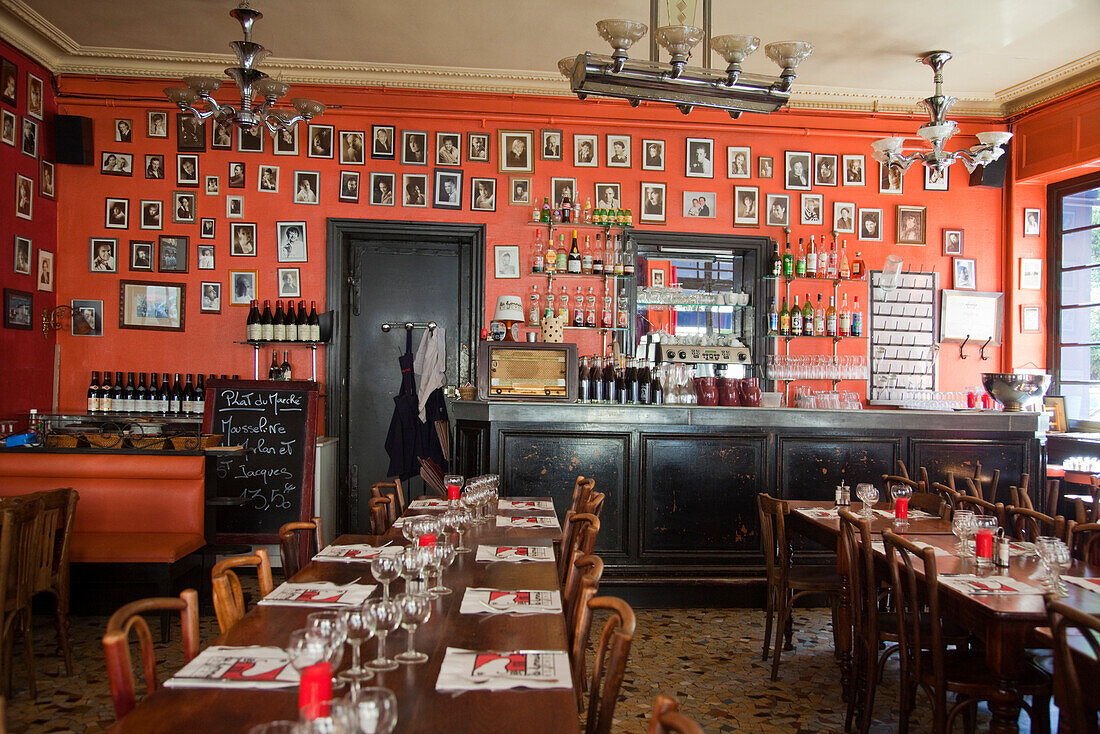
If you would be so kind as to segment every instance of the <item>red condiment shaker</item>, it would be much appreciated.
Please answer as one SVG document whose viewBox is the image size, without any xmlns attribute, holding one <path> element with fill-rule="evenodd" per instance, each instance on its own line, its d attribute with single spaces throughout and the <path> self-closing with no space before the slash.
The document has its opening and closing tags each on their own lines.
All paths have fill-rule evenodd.
<svg viewBox="0 0 1100 734">
<path fill-rule="evenodd" d="M 428 547 L 436 545 L 436 535 L 429 533 L 421 536 L 418 540 L 418 546 L 423 547 Z"/>
<path fill-rule="evenodd" d="M 330 662 L 323 661 L 307 667 L 303 670 L 300 677 L 299 696 L 299 710 L 302 717 L 310 720 L 328 716 L 330 707 L 329 701 L 332 697 L 332 671 Z"/>
<path fill-rule="evenodd" d="M 901 520 L 908 519 L 908 498 L 904 497 L 899 497 L 895 499 L 895 518 Z"/>
<path fill-rule="evenodd" d="M 975 549 L 977 558 L 982 559 L 991 560 L 993 549 L 993 532 L 988 529 L 983 529 L 978 531 L 975 540 Z"/>
</svg>

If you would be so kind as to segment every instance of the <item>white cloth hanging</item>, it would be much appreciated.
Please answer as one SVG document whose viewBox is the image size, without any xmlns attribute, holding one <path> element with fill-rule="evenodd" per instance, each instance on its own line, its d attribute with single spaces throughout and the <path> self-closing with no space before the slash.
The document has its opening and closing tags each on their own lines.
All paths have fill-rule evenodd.
<svg viewBox="0 0 1100 734">
<path fill-rule="evenodd" d="M 446 352 L 445 329 L 438 326 L 434 329 L 426 329 L 419 343 L 414 360 L 414 372 L 416 376 L 419 417 L 421 421 L 426 421 L 426 404 L 430 395 L 437 389 L 445 386 Z"/>
</svg>

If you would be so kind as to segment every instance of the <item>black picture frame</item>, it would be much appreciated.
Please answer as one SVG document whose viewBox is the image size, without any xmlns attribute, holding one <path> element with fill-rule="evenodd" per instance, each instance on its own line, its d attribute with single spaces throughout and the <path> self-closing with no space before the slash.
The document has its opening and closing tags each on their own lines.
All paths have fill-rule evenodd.
<svg viewBox="0 0 1100 734">
<path fill-rule="evenodd" d="M 189 237 L 178 235 L 161 235 L 158 242 L 157 257 L 157 271 L 168 273 L 189 273 Z"/>
<path fill-rule="evenodd" d="M 185 331 L 186 299 L 186 283 L 136 281 L 132 280 L 119 280 L 119 329 L 128 329 L 171 331 Z"/>
<path fill-rule="evenodd" d="M 338 200 L 342 202 L 353 203 L 358 203 L 360 195 L 360 172 L 356 171 L 340 171 L 340 184 Z"/>
<path fill-rule="evenodd" d="M 238 152 L 245 152 L 264 153 L 264 129 L 262 127 L 254 133 L 250 130 L 242 127 L 237 129 L 237 148 Z"/>
<path fill-rule="evenodd" d="M 129 199 L 112 197 L 107 197 L 105 200 L 105 227 L 112 229 L 129 229 Z"/>
<path fill-rule="evenodd" d="M 808 191 L 812 189 L 813 175 L 813 161 L 812 154 L 808 151 L 784 151 L 784 190 Z"/>
<path fill-rule="evenodd" d="M 228 165 L 227 182 L 226 187 L 232 189 L 242 189 L 246 188 L 247 176 L 247 169 L 246 164 L 242 161 L 231 161 Z"/>
<path fill-rule="evenodd" d="M 75 336 L 98 337 L 103 336 L 103 300 L 75 299 L 69 302 L 74 314 L 81 314 L 90 330 L 83 333 L 77 331 L 75 318 L 70 326 L 70 335 Z"/>
<path fill-rule="evenodd" d="M 392 125 L 372 125 L 371 130 L 371 159 L 380 159 L 393 160 L 396 156 L 395 127 Z"/>
<path fill-rule="evenodd" d="M 470 193 L 471 197 L 470 211 L 495 212 L 497 199 L 497 179 L 489 177 L 477 177 L 471 179 Z"/>
<path fill-rule="evenodd" d="M 4 305 L 3 326 L 7 328 L 30 331 L 33 327 L 33 317 L 34 311 L 33 300 L 34 292 L 8 288 L 4 288 L 3 292 L 4 298 Z"/>
<path fill-rule="evenodd" d="M 176 116 L 177 152 L 206 152 L 206 138 L 203 122 L 190 113 L 178 112 Z"/>
<path fill-rule="evenodd" d="M 426 148 L 428 140 L 428 135 L 426 131 L 402 130 L 402 145 L 401 164 L 408 165 L 428 166 Z"/>
<path fill-rule="evenodd" d="M 133 173 L 133 154 L 113 151 L 101 151 L 100 175 L 104 175 L 132 177 Z"/>
<path fill-rule="evenodd" d="M 215 239 L 216 222 L 216 218 L 201 218 L 200 223 L 200 239 Z"/>
<path fill-rule="evenodd" d="M 563 130 L 559 129 L 542 129 L 540 133 L 540 159 L 544 160 L 559 161 L 563 160 L 564 137 Z"/>
<path fill-rule="evenodd" d="M 89 241 L 89 272 L 112 273 L 118 273 L 119 240 L 117 238 L 91 237 Z"/>
<path fill-rule="evenodd" d="M 174 191 L 172 202 L 172 219 L 174 223 L 193 224 L 196 222 L 197 195 L 194 191 Z M 187 206 L 183 206 L 184 201 L 190 202 Z"/>
<path fill-rule="evenodd" d="M 334 155 L 334 127 L 330 125 L 310 124 L 308 128 L 307 156 L 311 158 L 321 158 L 332 159 Z"/>
<path fill-rule="evenodd" d="M 462 169 L 442 169 L 438 168 L 433 171 L 432 207 L 442 209 L 461 210 L 463 198 L 463 177 L 464 173 Z M 449 181 L 454 187 L 449 190 L 446 185 Z"/>
<path fill-rule="evenodd" d="M 150 180 L 163 180 L 165 176 L 164 163 L 164 155 L 160 154 L 145 154 L 145 179 Z"/>
<path fill-rule="evenodd" d="M 139 228 L 143 230 L 159 230 L 163 229 L 163 202 L 159 200 L 140 200 L 139 217 Z"/>
<path fill-rule="evenodd" d="M 471 162 L 488 162 L 490 158 L 489 145 L 490 147 L 490 136 L 485 133 L 467 133 L 467 160 Z"/>
<path fill-rule="evenodd" d="M 6 58 L 0 59 L 0 100 L 14 107 L 17 107 L 18 93 L 18 67 L 14 62 Z"/>
<path fill-rule="evenodd" d="M 395 190 L 395 174 L 391 173 L 370 172 L 370 193 L 372 205 L 394 206 L 396 197 Z"/>
<path fill-rule="evenodd" d="M 199 165 L 198 156 L 193 154 L 177 154 L 176 179 L 176 185 L 181 187 L 194 188 L 199 188 L 201 177 L 199 171 Z"/>
<path fill-rule="evenodd" d="M 341 130 L 339 134 L 339 154 L 338 158 L 340 165 L 365 165 L 366 154 L 365 147 L 365 132 L 360 130 Z M 393 158 L 392 126 L 390 130 L 389 147 L 390 153 L 389 158 Z"/>
<path fill-rule="evenodd" d="M 212 121 L 211 130 L 211 150 L 233 150 L 233 128 L 229 123 L 216 119 Z"/>
<path fill-rule="evenodd" d="M 130 240 L 129 245 L 129 271 L 150 272 L 154 271 L 155 255 L 155 243 L 152 241 Z"/>
</svg>

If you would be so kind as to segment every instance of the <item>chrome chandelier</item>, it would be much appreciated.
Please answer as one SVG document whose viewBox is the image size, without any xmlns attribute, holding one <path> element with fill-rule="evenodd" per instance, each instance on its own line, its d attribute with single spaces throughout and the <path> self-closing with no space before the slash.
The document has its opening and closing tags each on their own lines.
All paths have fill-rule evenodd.
<svg viewBox="0 0 1100 734">
<path fill-rule="evenodd" d="M 968 149 L 949 152 L 943 150 L 943 146 L 957 131 L 957 123 L 946 119 L 946 114 L 958 99 L 942 94 L 943 66 L 953 57 L 950 52 L 940 50 L 927 53 L 917 60 L 933 68 L 935 88 L 934 95 L 921 100 L 921 104 L 929 111 L 930 121 L 918 128 L 918 134 L 933 147 L 931 151 L 917 150 L 906 155 L 903 151 L 904 137 L 891 137 L 872 142 L 872 157 L 876 160 L 904 171 L 914 162 L 919 161 L 932 170 L 938 177 L 942 177 L 951 164 L 960 159 L 971 174 L 977 167 L 987 165 L 1001 157 L 1004 152 L 1004 146 L 1013 137 L 1012 133 L 1001 131 L 990 131 L 977 133 L 979 144 Z"/>
<path fill-rule="evenodd" d="M 267 58 L 270 52 L 263 46 L 251 40 L 253 24 L 264 16 L 250 7 L 246 0 L 228 14 L 242 26 L 244 40 L 230 42 L 240 66 L 226 68 L 225 72 L 236 84 L 240 91 L 240 107 L 219 103 L 211 96 L 222 85 L 222 80 L 214 77 L 192 76 L 182 78 L 187 87 L 171 87 L 164 90 L 168 98 L 184 112 L 189 112 L 202 121 L 213 116 L 220 121 L 254 132 L 262 124 L 273 134 L 304 120 L 308 121 L 326 111 L 326 106 L 314 100 L 302 98 L 291 98 L 290 103 L 295 110 L 273 109 L 274 105 L 290 91 L 289 85 L 270 77 L 254 67 Z"/>
</svg>

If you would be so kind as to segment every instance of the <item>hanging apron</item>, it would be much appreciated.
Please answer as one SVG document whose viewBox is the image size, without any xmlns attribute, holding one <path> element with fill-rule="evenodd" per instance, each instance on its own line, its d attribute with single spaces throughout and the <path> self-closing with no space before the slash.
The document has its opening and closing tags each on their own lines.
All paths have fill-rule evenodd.
<svg viewBox="0 0 1100 734">
<path fill-rule="evenodd" d="M 414 355 L 412 349 L 412 331 L 406 330 L 406 351 L 399 359 L 402 380 L 400 391 L 394 398 L 394 410 L 385 444 L 386 450 L 390 458 L 387 476 L 397 476 L 403 481 L 419 475 L 418 445 L 422 440 L 423 423 L 418 419 L 419 408 L 413 369 Z"/>
</svg>

